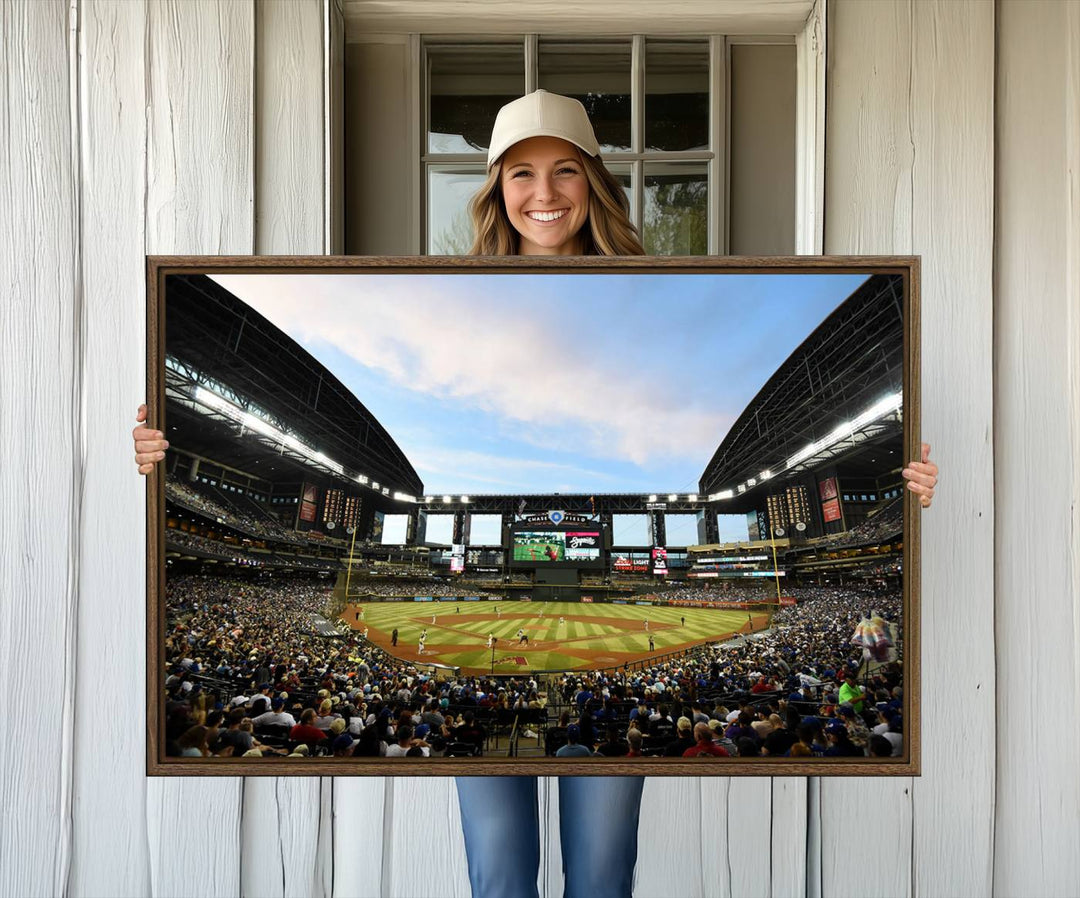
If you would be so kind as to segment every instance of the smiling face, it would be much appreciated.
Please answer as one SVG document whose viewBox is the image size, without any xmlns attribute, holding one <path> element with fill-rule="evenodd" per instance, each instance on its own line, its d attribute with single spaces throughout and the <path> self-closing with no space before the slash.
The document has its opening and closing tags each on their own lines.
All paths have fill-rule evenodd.
<svg viewBox="0 0 1080 898">
<path fill-rule="evenodd" d="M 589 185 L 582 165 L 580 151 L 572 144 L 557 137 L 531 137 L 510 147 L 502 158 L 500 181 L 503 199 L 510 223 L 520 236 L 519 253 L 523 255 L 572 255 L 582 253 L 582 243 L 579 234 L 588 217 Z"/>
</svg>

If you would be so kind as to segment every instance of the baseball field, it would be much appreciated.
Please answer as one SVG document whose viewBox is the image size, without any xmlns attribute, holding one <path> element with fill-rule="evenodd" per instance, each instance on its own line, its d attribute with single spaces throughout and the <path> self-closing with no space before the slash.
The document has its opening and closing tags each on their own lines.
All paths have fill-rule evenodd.
<svg viewBox="0 0 1080 898">
<path fill-rule="evenodd" d="M 433 662 L 461 668 L 466 673 L 491 672 L 493 656 L 495 673 L 508 674 L 538 670 L 595 669 L 620 665 L 698 645 L 707 640 L 721 640 L 735 634 L 768 627 L 769 614 L 732 610 L 568 602 L 510 600 L 473 602 L 374 602 L 347 606 L 340 617 L 356 631 L 368 630 L 368 639 L 392 655 L 408 661 Z M 419 651 L 420 635 L 426 632 L 423 655 Z M 489 636 L 495 636 L 494 654 L 488 644 Z M 392 645 L 393 630 L 398 630 L 397 646 Z M 519 638 L 519 630 L 529 637 L 527 644 Z"/>
</svg>

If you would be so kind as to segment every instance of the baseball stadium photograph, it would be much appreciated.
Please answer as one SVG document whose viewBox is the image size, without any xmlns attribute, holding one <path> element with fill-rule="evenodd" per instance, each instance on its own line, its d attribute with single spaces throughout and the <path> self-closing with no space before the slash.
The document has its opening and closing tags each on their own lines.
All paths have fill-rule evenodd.
<svg viewBox="0 0 1080 898">
<path fill-rule="evenodd" d="M 157 774 L 411 774 L 529 772 L 765 773 L 918 773 L 917 553 L 905 543 L 919 499 L 905 488 L 906 464 L 919 460 L 910 335 L 913 270 L 902 265 L 800 266 L 791 260 L 741 269 L 729 261 L 629 269 L 483 270 L 483 263 L 390 271 L 358 260 L 345 270 L 319 271 L 279 262 L 260 271 L 174 258 L 154 282 L 161 333 L 157 366 L 167 448 L 150 522 L 158 530 L 150 578 L 150 769 Z"/>
</svg>

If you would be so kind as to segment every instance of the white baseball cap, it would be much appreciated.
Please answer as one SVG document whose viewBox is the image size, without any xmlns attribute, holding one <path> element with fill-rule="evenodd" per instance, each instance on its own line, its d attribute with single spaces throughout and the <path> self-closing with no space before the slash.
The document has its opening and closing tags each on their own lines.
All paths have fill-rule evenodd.
<svg viewBox="0 0 1080 898">
<path fill-rule="evenodd" d="M 537 90 L 503 106 L 498 113 L 493 127 L 487 161 L 488 169 L 512 146 L 528 137 L 549 136 L 564 139 L 591 156 L 596 156 L 600 149 L 586 111 L 579 100 L 541 90 Z"/>
</svg>

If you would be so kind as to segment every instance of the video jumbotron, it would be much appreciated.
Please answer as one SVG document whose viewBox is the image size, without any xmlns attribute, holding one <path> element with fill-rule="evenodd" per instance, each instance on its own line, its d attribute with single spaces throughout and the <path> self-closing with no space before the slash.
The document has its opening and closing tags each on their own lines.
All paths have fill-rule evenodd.
<svg viewBox="0 0 1080 898">
<path fill-rule="evenodd" d="M 707 755 L 736 765 L 741 758 L 901 757 L 903 750 L 903 281 L 896 274 L 426 273 L 418 274 L 188 274 L 167 276 L 165 298 L 165 671 L 165 754 L 169 757 L 403 758 L 562 757 L 666 758 Z"/>
</svg>

